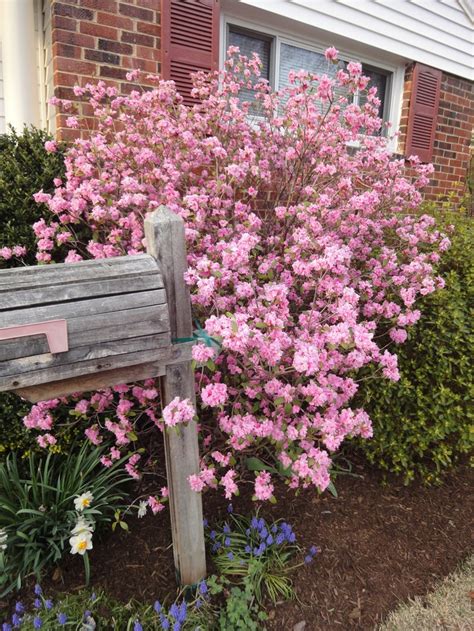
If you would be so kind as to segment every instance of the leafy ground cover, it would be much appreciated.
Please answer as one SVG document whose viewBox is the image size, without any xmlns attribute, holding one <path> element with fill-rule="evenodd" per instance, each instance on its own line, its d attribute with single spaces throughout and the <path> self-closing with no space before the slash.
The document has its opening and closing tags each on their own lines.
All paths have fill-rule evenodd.
<svg viewBox="0 0 474 631">
<path fill-rule="evenodd" d="M 293 525 L 300 546 L 307 549 L 316 543 L 321 550 L 312 564 L 304 564 L 290 576 L 297 598 L 274 605 L 267 599 L 265 606 L 269 619 L 260 626 L 272 631 L 292 628 L 297 623 L 306 621 L 305 631 L 375 628 L 398 604 L 410 598 L 427 594 L 440 578 L 447 577 L 470 553 L 470 525 L 474 516 L 472 509 L 473 472 L 464 464 L 448 475 L 443 486 L 428 487 L 415 483 L 408 487 L 393 479 L 389 487 L 381 487 L 382 475 L 361 464 L 354 464 L 353 472 L 360 477 L 344 476 L 337 479 L 338 498 L 325 494 L 319 497 L 312 491 L 303 491 L 297 497 L 282 484 L 282 499 L 275 505 L 265 504 L 259 514 L 269 520 L 282 518 Z M 101 588 L 114 600 L 125 603 L 132 599 L 147 603 L 173 601 L 177 594 L 173 567 L 168 510 L 157 515 L 129 521 L 130 532 L 121 531 L 97 539 L 90 554 L 92 569 L 92 588 L 98 592 Z M 85 586 L 82 559 L 71 557 L 48 576 L 43 585 L 46 594 L 64 593 L 75 594 Z M 216 494 L 204 494 L 204 510 L 211 524 L 228 518 L 227 501 Z M 248 515 L 255 511 L 251 484 L 233 503 L 235 512 Z M 217 569 L 210 563 L 210 573 Z"/>
</svg>

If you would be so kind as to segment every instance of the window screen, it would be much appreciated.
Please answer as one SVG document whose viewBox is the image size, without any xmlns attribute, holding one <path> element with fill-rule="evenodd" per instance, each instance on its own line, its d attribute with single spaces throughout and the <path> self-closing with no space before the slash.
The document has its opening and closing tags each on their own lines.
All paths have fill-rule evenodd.
<svg viewBox="0 0 474 631">
<path fill-rule="evenodd" d="M 238 46 L 241 54 L 251 58 L 253 53 L 257 53 L 262 64 L 261 71 L 261 77 L 270 81 L 270 71 L 272 38 L 267 36 L 238 28 L 230 25 L 229 29 L 228 46 Z M 240 93 L 240 99 L 248 101 L 254 101 L 254 94 L 252 90 L 248 89 L 242 89 Z"/>
<path fill-rule="evenodd" d="M 282 43 L 280 49 L 280 61 L 278 77 L 279 82 L 277 86 L 281 89 L 289 85 L 288 75 L 292 71 L 304 70 L 319 75 L 325 74 L 331 77 L 335 77 L 337 70 L 344 67 L 345 63 L 341 62 L 337 65 L 328 62 L 323 54 L 293 45 Z M 336 90 L 336 98 L 344 94 L 344 90 Z"/>
</svg>

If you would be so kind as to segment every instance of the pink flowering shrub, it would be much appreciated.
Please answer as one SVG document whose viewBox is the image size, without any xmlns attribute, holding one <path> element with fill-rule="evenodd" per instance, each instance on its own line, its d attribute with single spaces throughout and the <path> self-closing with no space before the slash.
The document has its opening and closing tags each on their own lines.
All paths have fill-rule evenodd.
<svg viewBox="0 0 474 631">
<path fill-rule="evenodd" d="M 386 331 L 395 344 L 405 341 L 407 327 L 419 320 L 416 299 L 443 285 L 431 266 L 449 243 L 436 229 L 432 217 L 416 214 L 432 167 L 411 160 L 412 179 L 405 177 L 403 160 L 392 159 L 381 131 L 377 95 L 355 61 L 336 71 L 337 50 L 327 50 L 328 74 L 291 73 L 289 87 L 276 94 L 259 76 L 259 58 L 247 59 L 232 48 L 223 72 L 209 76 L 196 74 L 194 94 L 201 102 L 190 108 L 185 107 L 172 82 L 157 80 L 154 90 L 122 96 L 102 83 L 75 89 L 78 95 L 88 94 L 99 122 L 91 137 L 77 141 L 66 156 L 66 177 L 53 194 L 37 193 L 37 201 L 46 203 L 56 219 L 35 224 L 39 262 L 49 262 L 56 247 L 68 244 L 67 262 L 143 252 L 144 246 L 143 218 L 164 203 L 183 218 L 186 225 L 189 267 L 184 278 L 191 289 L 194 314 L 207 335 L 215 339 L 212 347 L 200 342 L 194 349 L 200 425 L 203 442 L 202 471 L 189 480 L 196 491 L 221 485 L 229 498 L 238 492 L 239 464 L 250 454 L 263 458 L 270 470 L 283 472 L 292 487 L 313 485 L 322 492 L 330 482 L 331 455 L 347 437 L 371 437 L 371 421 L 364 410 L 350 408 L 360 368 L 376 365 L 388 379 L 398 380 L 397 355 L 377 342 Z M 156 388 L 150 383 L 108 390 L 76 403 L 77 414 L 91 414 L 90 439 L 97 444 L 105 431 L 114 435 L 118 449 L 132 441 L 133 424 L 141 413 L 162 427 L 189 420 L 195 414 L 188 402 L 174 401 L 162 417 Z M 273 498 L 272 473 L 266 470 L 255 477 L 255 497 L 262 500 Z M 45 404 L 33 426 L 51 433 L 52 405 Z M 114 407 L 115 420 L 93 420 L 119 392 Z M 359 90 L 367 92 L 363 107 L 352 104 L 352 95 Z M 253 89 L 255 98 L 247 103 L 239 99 L 240 88 Z M 91 237 L 87 242 L 74 236 L 86 226 Z M 69 125 L 80 128 L 81 121 L 71 113 Z M 128 463 L 135 474 L 137 461 Z M 357 152 L 347 145 L 358 142 Z"/>
</svg>

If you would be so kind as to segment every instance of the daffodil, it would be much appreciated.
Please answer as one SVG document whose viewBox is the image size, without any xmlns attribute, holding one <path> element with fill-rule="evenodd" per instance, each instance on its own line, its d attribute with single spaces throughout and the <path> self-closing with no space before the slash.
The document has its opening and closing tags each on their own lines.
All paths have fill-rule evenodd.
<svg viewBox="0 0 474 631">
<path fill-rule="evenodd" d="M 71 532 L 72 536 L 87 535 L 91 536 L 94 529 L 94 525 L 86 520 L 82 517 L 80 517 L 77 522 L 75 527 L 74 527 Z"/>
<path fill-rule="evenodd" d="M 70 554 L 78 554 L 83 555 L 89 550 L 93 547 L 91 533 L 84 533 L 79 535 L 71 537 L 69 540 L 71 547 Z"/>
<path fill-rule="evenodd" d="M 90 506 L 94 498 L 91 492 L 86 492 L 74 499 L 74 504 L 76 511 L 81 512 Z"/>
</svg>

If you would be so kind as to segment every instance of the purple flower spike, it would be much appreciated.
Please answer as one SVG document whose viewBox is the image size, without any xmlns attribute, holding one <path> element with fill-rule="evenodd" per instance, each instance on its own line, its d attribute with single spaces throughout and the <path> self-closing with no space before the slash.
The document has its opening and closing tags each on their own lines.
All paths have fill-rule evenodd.
<svg viewBox="0 0 474 631">
<path fill-rule="evenodd" d="M 67 615 L 64 613 L 59 613 L 57 617 L 58 621 L 59 624 L 63 626 L 64 625 L 65 625 L 68 619 Z"/>
</svg>

